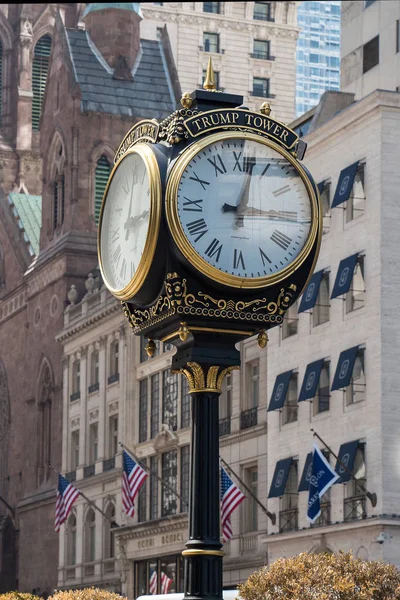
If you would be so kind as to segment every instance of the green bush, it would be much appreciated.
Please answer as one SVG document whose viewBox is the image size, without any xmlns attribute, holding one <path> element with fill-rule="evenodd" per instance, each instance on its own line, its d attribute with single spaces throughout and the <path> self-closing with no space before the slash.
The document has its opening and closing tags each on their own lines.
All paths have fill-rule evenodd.
<svg viewBox="0 0 400 600">
<path fill-rule="evenodd" d="M 127 600 L 126 598 L 116 593 L 110 592 L 106 590 L 98 588 L 90 587 L 92 588 L 77 589 L 71 590 L 57 591 L 47 600 Z"/>
<path fill-rule="evenodd" d="M 337 554 L 324 553 L 320 554 L 313 554 L 303 553 L 295 557 L 279 559 L 271 565 L 253 573 L 246 582 L 238 587 L 240 595 L 243 600 L 393 600 L 400 599 L 400 573 L 394 565 L 384 563 L 380 561 L 366 561 L 356 558 L 350 553 L 341 552 Z"/>
</svg>

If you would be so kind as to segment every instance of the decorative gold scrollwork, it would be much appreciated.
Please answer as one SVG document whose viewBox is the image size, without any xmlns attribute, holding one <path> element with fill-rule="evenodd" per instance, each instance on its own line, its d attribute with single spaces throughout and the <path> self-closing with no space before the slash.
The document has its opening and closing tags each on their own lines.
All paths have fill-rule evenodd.
<svg viewBox="0 0 400 600">
<path fill-rule="evenodd" d="M 204 392 L 212 392 L 221 393 L 222 385 L 225 376 L 234 370 L 238 370 L 240 366 L 231 366 L 224 368 L 217 366 L 209 366 L 206 373 L 201 365 L 195 362 L 188 362 L 186 367 L 172 372 L 177 373 L 181 373 L 186 377 L 189 387 L 189 393 Z"/>
<path fill-rule="evenodd" d="M 163 120 L 160 124 L 160 128 L 158 136 L 158 140 L 165 141 L 172 145 L 176 144 L 189 137 L 187 132 L 183 124 L 185 119 L 199 114 L 199 111 L 188 107 L 177 110 Z"/>
</svg>

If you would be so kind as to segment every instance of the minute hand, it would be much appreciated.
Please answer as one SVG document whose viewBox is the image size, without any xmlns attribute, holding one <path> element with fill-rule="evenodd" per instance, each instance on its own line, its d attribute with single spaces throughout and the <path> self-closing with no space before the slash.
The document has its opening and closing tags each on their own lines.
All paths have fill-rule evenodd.
<svg viewBox="0 0 400 600">
<path fill-rule="evenodd" d="M 264 218 L 272 220 L 277 219 L 283 219 L 288 221 L 298 222 L 298 213 L 295 211 L 279 211 L 271 209 L 272 210 L 264 210 L 253 207 L 246 207 L 245 214 L 247 216 L 252 216 Z"/>
</svg>

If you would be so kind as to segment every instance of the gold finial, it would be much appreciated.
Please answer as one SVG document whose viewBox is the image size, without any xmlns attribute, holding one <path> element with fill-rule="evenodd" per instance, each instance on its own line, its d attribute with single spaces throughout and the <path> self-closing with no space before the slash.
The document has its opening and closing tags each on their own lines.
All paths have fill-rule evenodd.
<svg viewBox="0 0 400 600">
<path fill-rule="evenodd" d="M 190 332 L 187 326 L 187 323 L 185 322 L 181 322 L 181 326 L 179 330 L 179 337 L 182 342 L 184 342 L 186 341 L 188 337 Z"/>
<path fill-rule="evenodd" d="M 193 101 L 189 92 L 184 92 L 180 101 L 182 106 L 187 109 L 190 108 L 193 102 Z"/>
<path fill-rule="evenodd" d="M 207 90 L 214 91 L 216 90 L 214 69 L 213 71 L 213 69 L 211 55 L 209 58 L 206 74 L 206 76 L 203 84 L 203 88 Z"/>
<path fill-rule="evenodd" d="M 148 342 L 145 348 L 147 354 L 151 359 L 154 355 L 156 350 L 156 346 L 154 341 L 152 339 L 148 339 Z"/>
<path fill-rule="evenodd" d="M 257 340 L 259 347 L 263 349 L 264 348 L 266 347 L 268 341 L 268 337 L 267 333 L 264 330 L 259 333 Z"/>
<path fill-rule="evenodd" d="M 263 102 L 260 107 L 260 112 L 265 115 L 268 116 L 270 115 L 271 111 L 271 105 L 267 102 Z"/>
</svg>

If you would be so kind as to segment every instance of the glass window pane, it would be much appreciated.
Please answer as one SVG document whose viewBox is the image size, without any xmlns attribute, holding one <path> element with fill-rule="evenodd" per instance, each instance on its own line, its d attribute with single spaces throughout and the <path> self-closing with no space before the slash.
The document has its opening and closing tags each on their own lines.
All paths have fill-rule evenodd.
<svg viewBox="0 0 400 600">
<path fill-rule="evenodd" d="M 189 504 L 189 491 L 190 481 L 189 477 L 190 467 L 190 446 L 188 445 L 181 448 L 181 476 L 180 487 L 181 485 L 180 494 L 182 499 L 181 502 L 181 512 L 188 512 Z"/>
<path fill-rule="evenodd" d="M 178 373 L 172 374 L 168 369 L 163 372 L 163 409 L 162 422 L 168 426 L 173 431 L 177 431 L 178 393 Z"/>
<path fill-rule="evenodd" d="M 158 434 L 159 430 L 160 405 L 159 398 L 159 373 L 151 376 L 151 431 L 151 440 Z"/>
<path fill-rule="evenodd" d="M 147 379 L 142 379 L 139 384 L 139 442 L 147 441 L 147 418 L 148 398 Z"/>
<path fill-rule="evenodd" d="M 157 476 L 158 472 L 158 457 L 153 455 L 150 459 L 150 514 L 150 520 L 154 520 L 158 519 L 158 483 L 159 481 Z"/>
<path fill-rule="evenodd" d="M 177 510 L 177 498 L 175 493 L 177 489 L 177 450 L 173 450 L 163 454 L 162 457 L 162 503 L 162 517 L 176 514 Z M 168 486 L 164 485 L 164 481 Z"/>
</svg>

